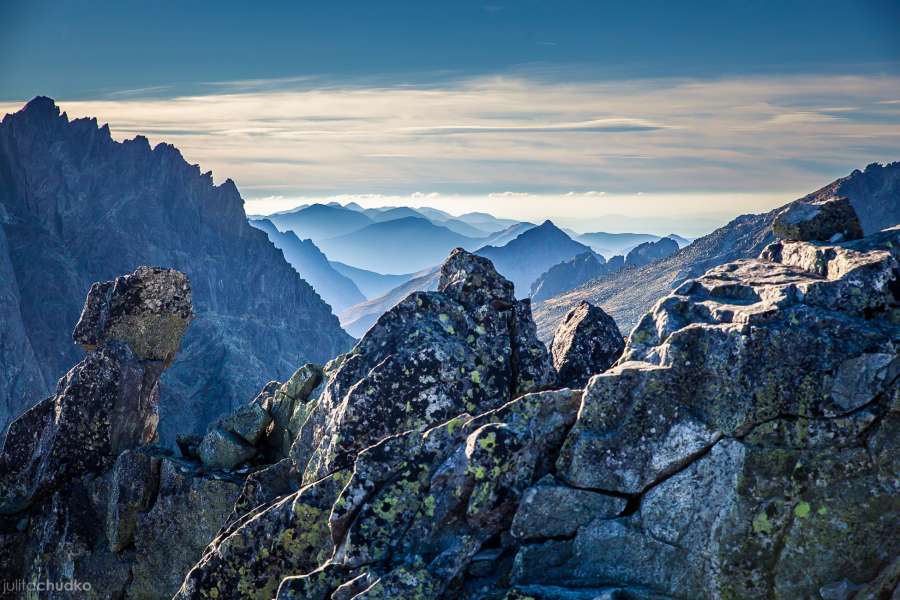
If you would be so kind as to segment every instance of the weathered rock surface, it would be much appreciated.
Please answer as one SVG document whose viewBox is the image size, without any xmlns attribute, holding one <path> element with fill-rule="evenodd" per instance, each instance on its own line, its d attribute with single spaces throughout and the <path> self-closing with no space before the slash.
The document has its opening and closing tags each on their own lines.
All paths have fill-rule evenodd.
<svg viewBox="0 0 900 600">
<path fill-rule="evenodd" d="M 106 283 L 92 286 L 81 318 L 75 329 L 75 338 L 90 352 L 58 383 L 56 395 L 44 400 L 10 424 L 0 456 L 0 514 L 12 514 L 26 509 L 35 501 L 44 498 L 76 478 L 108 469 L 121 451 L 155 440 L 158 420 L 159 377 L 171 361 L 192 316 L 190 287 L 186 276 L 175 271 L 143 267 L 131 274 Z M 146 330 L 150 340 L 141 337 Z"/>
<path fill-rule="evenodd" d="M 848 197 L 818 199 L 808 202 L 797 202 L 789 205 L 774 218 L 773 231 L 777 238 L 798 241 L 828 241 L 832 242 L 852 240 L 863 237 L 863 230 L 857 215 Z"/>
<path fill-rule="evenodd" d="M 498 407 L 483 397 L 471 410 L 467 385 L 445 398 L 443 391 L 461 385 L 466 369 L 451 377 L 430 376 L 463 352 L 447 342 L 466 333 L 473 313 L 493 328 L 490 310 L 513 315 L 508 284 L 462 253 L 446 262 L 439 292 L 414 296 L 383 318 L 352 352 L 327 368 L 326 390 L 308 413 L 313 432 L 291 454 L 305 469 L 305 485 L 261 504 L 229 523 L 188 576 L 177 597 L 326 598 L 621 598 L 662 599 L 886 597 L 896 589 L 900 543 L 893 534 L 900 526 L 900 296 L 900 229 L 838 244 L 781 241 L 768 246 L 759 258 L 729 263 L 685 283 L 639 322 L 616 366 L 591 378 L 584 392 L 561 390 L 519 395 L 499 373 L 478 377 L 511 400 Z M 391 369 L 383 385 L 380 369 L 400 353 L 409 372 Z M 448 348 L 434 363 L 415 362 L 425 348 Z M 289 465 L 280 463 L 273 471 L 291 476 Z M 405 323 L 420 323 L 414 334 Z"/>
<path fill-rule="evenodd" d="M 625 346 L 624 339 L 614 320 L 601 309 L 587 302 L 583 302 L 568 314 L 554 336 L 551 346 L 551 352 L 554 366 L 557 371 L 560 385 L 575 388 L 582 388 L 592 375 L 603 372 L 614 364 L 620 358 Z"/>
<path fill-rule="evenodd" d="M 160 375 L 173 360 L 192 315 L 191 288 L 186 275 L 172 270 L 142 267 L 131 274 L 92 286 L 73 336 L 89 354 L 58 383 L 57 394 L 41 402 L 11 424 L 0 454 L 0 551 L 0 578 L 4 581 L 74 583 L 89 587 L 88 591 L 50 591 L 40 597 L 63 598 L 163 598 L 175 592 L 187 570 L 226 519 L 243 483 L 239 477 L 208 477 L 194 464 L 176 459 L 148 444 L 156 439 Z"/>
<path fill-rule="evenodd" d="M 327 382 L 321 395 L 296 406 L 305 417 L 290 452 L 294 467 L 280 463 L 272 469 L 276 491 L 294 469 L 305 485 L 295 492 L 278 498 L 248 489 L 246 505 L 256 509 L 238 519 L 217 539 L 185 584 L 183 596 L 201 597 L 212 589 L 256 589 L 261 597 L 275 592 L 285 574 L 304 574 L 328 560 L 337 541 L 329 531 L 328 516 L 347 480 L 360 474 L 359 452 L 372 456 L 381 440 L 403 439 L 395 459 L 405 462 L 403 444 L 419 444 L 428 429 L 461 415 L 481 413 L 498 407 L 522 394 L 552 386 L 556 378 L 547 350 L 536 339 L 528 301 L 515 301 L 512 283 L 497 274 L 490 261 L 457 248 L 442 266 L 438 292 L 416 292 L 380 318 L 352 351 L 326 367 Z M 464 439 L 463 422 L 448 426 L 458 444 Z M 398 464 L 379 465 L 380 457 L 371 468 L 386 471 L 378 477 L 389 477 Z M 255 541 L 263 535 L 270 539 L 260 557 Z M 485 476 L 496 465 L 475 468 Z M 355 485 L 368 486 L 361 478 Z"/>
<path fill-rule="evenodd" d="M 35 98 L 20 111 L 5 117 L 0 125 L 0 293 L 0 430 L 39 400 L 53 393 L 53 385 L 82 355 L 69 336 L 82 308 L 83 295 L 93 282 L 109 280 L 147 264 L 178 269 L 191 277 L 196 318 L 185 338 L 179 358 L 165 374 L 160 387 L 161 441 L 173 447 L 175 433 L 204 433 L 207 423 L 247 401 L 270 379 L 286 380 L 298 364 L 310 361 L 322 364 L 353 345 L 328 307 L 260 231 L 247 224 L 241 196 L 231 180 L 215 186 L 211 175 L 186 162 L 176 148 L 164 143 L 152 148 L 145 137 L 118 142 L 93 119 L 67 119 L 49 98 Z"/>
<path fill-rule="evenodd" d="M 546 348 L 536 339 L 528 300 L 515 301 L 512 283 L 499 275 L 488 260 L 456 248 L 442 266 L 438 292 L 415 292 L 382 316 L 350 353 L 342 358 L 291 450 L 293 459 L 304 472 L 304 481 L 313 481 L 338 468 L 350 466 L 356 453 L 386 436 L 410 429 L 423 429 L 464 412 L 475 413 L 498 406 L 516 395 L 550 387 L 556 378 Z"/>
<path fill-rule="evenodd" d="M 597 586 L 617 579 L 677 598 L 817 597 L 821 588 L 846 580 L 860 584 L 872 580 L 900 551 L 897 540 L 878 532 L 895 530 L 900 524 L 897 468 L 885 453 L 896 452 L 900 331 L 897 326 L 900 231 L 894 230 L 841 245 L 778 242 L 768 247 L 759 259 L 731 262 L 683 285 L 639 322 L 617 367 L 590 380 L 577 424 L 569 434 L 557 463 L 557 478 L 570 485 L 604 490 L 631 498 L 634 513 L 580 529 L 572 541 L 526 548 L 518 557 L 512 581 L 532 584 Z M 550 571 L 538 568 L 551 554 L 568 557 Z M 597 547 L 611 548 L 606 554 L 589 551 Z"/>
</svg>

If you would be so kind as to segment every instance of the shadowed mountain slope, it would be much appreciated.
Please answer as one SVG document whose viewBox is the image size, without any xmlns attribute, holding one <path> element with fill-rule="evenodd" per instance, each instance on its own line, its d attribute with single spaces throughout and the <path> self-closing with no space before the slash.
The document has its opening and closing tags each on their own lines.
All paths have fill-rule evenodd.
<svg viewBox="0 0 900 600">
<path fill-rule="evenodd" d="M 196 314 L 177 360 L 162 379 L 161 432 L 170 441 L 172 432 L 197 429 L 233 406 L 246 402 L 268 380 L 287 377 L 304 360 L 323 361 L 348 348 L 351 342 L 328 307 L 260 231 L 248 225 L 240 194 L 231 179 L 215 186 L 211 175 L 186 162 L 176 148 L 164 143 L 152 148 L 144 136 L 119 143 L 111 138 L 108 126 L 98 127 L 96 119 L 68 119 L 49 98 L 35 98 L 17 113 L 5 116 L 0 127 L 0 213 L 5 246 L 0 238 L 0 273 L 0 296 L 18 304 L 4 306 L 0 329 L 2 370 L 15 376 L 0 377 L 0 425 L 51 392 L 50 387 L 82 354 L 69 335 L 81 311 L 81 300 L 91 285 L 145 265 L 176 268 L 187 273 L 192 282 Z"/>
</svg>

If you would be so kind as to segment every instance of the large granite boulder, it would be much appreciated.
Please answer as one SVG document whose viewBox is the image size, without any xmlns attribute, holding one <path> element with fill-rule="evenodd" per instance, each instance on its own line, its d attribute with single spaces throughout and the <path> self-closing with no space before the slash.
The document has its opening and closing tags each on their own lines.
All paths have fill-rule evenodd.
<svg viewBox="0 0 900 600">
<path fill-rule="evenodd" d="M 304 481 L 311 482 L 337 469 L 351 466 L 356 453 L 389 435 L 412 429 L 421 430 L 465 412 L 475 414 L 495 407 L 520 394 L 550 387 L 556 378 L 547 350 L 536 337 L 528 300 L 516 301 L 512 283 L 498 274 L 489 260 L 456 248 L 442 266 L 438 291 L 413 293 L 381 317 L 349 354 L 341 358 L 315 407 L 311 409 L 290 454 L 304 474 Z"/>
<path fill-rule="evenodd" d="M 894 229 L 854 242 L 832 245 L 785 241 L 771 244 L 758 259 L 729 263 L 685 284 L 658 304 L 634 329 L 619 365 L 589 381 L 579 418 L 559 454 L 556 477 L 567 485 L 600 490 L 628 499 L 632 508 L 618 519 L 598 521 L 580 529 L 572 540 L 530 546 L 519 551 L 511 580 L 516 585 L 599 586 L 615 580 L 675 598 L 815 598 L 847 581 L 860 585 L 872 580 L 900 553 L 900 542 L 890 532 L 900 527 L 900 469 L 894 456 L 900 443 L 900 384 L 898 276 L 900 272 L 900 230 Z"/>
<path fill-rule="evenodd" d="M 557 371 L 560 385 L 575 388 L 582 388 L 592 375 L 603 372 L 614 364 L 621 355 L 625 345 L 624 339 L 614 320 L 600 308 L 584 301 L 569 312 L 555 334 L 550 348 L 554 366 Z"/>
<path fill-rule="evenodd" d="M 773 223 L 773 231 L 776 237 L 787 240 L 802 241 L 827 241 L 831 242 L 852 240 L 863 237 L 863 229 L 859 219 L 848 197 L 835 197 L 824 199 L 818 199 L 791 203 L 775 216 Z"/>
</svg>

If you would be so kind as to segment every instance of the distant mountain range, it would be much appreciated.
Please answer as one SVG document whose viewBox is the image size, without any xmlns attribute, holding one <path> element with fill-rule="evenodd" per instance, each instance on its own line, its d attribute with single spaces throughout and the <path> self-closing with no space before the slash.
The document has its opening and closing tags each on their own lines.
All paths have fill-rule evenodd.
<svg viewBox="0 0 900 600">
<path fill-rule="evenodd" d="M 270 215 L 268 219 L 281 231 L 293 231 L 300 239 L 311 239 L 316 242 L 325 239 L 337 237 L 363 228 L 376 222 L 364 213 L 339 206 L 320 204 L 308 205 L 295 210 Z"/>
<path fill-rule="evenodd" d="M 367 299 L 375 298 L 384 294 L 413 278 L 415 274 L 383 274 L 355 267 L 336 261 L 330 261 L 331 266 L 339 273 L 351 279 Z"/>
<path fill-rule="evenodd" d="M 262 232 L 248 225 L 241 196 L 232 180 L 214 186 L 212 175 L 186 162 L 176 147 L 164 143 L 154 147 L 142 136 L 119 143 L 112 138 L 108 126 L 99 127 L 96 119 L 68 119 L 49 98 L 38 97 L 0 122 L 0 426 L 54 390 L 57 379 L 83 356 L 70 337 L 92 282 L 111 280 L 144 265 L 176 268 L 188 274 L 192 285 L 195 316 L 175 362 L 161 382 L 161 436 L 170 443 L 176 434 L 197 431 L 218 415 L 248 401 L 268 380 L 288 378 L 298 365 L 308 361 L 321 363 L 350 348 L 352 340 L 340 327 L 336 316 Z"/>
<path fill-rule="evenodd" d="M 377 222 L 342 236 L 321 240 L 317 243 L 330 259 L 380 273 L 396 273 L 413 272 L 438 264 L 456 247 L 473 248 L 485 242 L 487 238 L 472 238 L 455 233 L 447 228 L 434 224 L 423 217 L 405 217 L 383 222 Z"/>
<path fill-rule="evenodd" d="M 352 279 L 342 274 L 331 265 L 323 252 L 309 239 L 301 240 L 291 231 L 281 232 L 268 219 L 250 220 L 251 225 L 265 232 L 272 243 L 283 252 L 285 258 L 291 265 L 314 289 L 324 301 L 328 303 L 336 314 L 345 309 L 366 300 L 366 298 Z"/>
<path fill-rule="evenodd" d="M 569 310 L 584 300 L 600 306 L 616 320 L 623 333 L 629 332 L 639 317 L 658 300 L 687 279 L 699 276 L 711 267 L 737 259 L 757 256 L 766 245 L 772 241 L 771 223 L 780 208 L 763 214 L 740 216 L 713 232 L 694 241 L 671 256 L 637 269 L 626 270 L 585 284 L 581 287 L 538 303 L 533 308 L 540 336 L 545 341 L 551 339 L 557 325 Z M 871 164 L 863 171 L 857 170 L 800 200 L 845 196 L 850 198 L 867 234 L 900 223 L 900 162 L 885 165 Z"/>
</svg>

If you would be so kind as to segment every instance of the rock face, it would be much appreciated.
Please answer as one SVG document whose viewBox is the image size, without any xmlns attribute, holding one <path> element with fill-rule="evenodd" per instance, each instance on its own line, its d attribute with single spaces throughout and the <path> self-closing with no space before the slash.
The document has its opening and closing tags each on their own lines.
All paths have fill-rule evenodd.
<svg viewBox="0 0 900 600">
<path fill-rule="evenodd" d="M 758 256 L 765 246 L 773 241 L 772 223 L 783 207 L 764 214 L 741 216 L 708 235 L 694 240 L 691 244 L 665 259 L 633 270 L 616 273 L 534 305 L 534 315 L 540 338 L 548 342 L 565 315 L 583 300 L 602 306 L 616 321 L 622 331 L 629 332 L 642 316 L 661 298 L 667 295 L 688 279 L 700 276 L 709 269 L 730 261 Z M 900 223 L 900 162 L 885 165 L 871 164 L 863 171 L 858 170 L 797 201 L 807 203 L 838 197 L 848 197 L 867 235 Z"/>
<path fill-rule="evenodd" d="M 641 319 L 616 366 L 590 379 L 583 393 L 569 390 L 526 392 L 502 372 L 479 366 L 473 379 L 460 338 L 494 366 L 502 355 L 511 375 L 524 352 L 512 350 L 519 326 L 508 325 L 518 315 L 509 284 L 484 263 L 459 250 L 443 265 L 439 292 L 414 294 L 382 318 L 353 351 L 326 368 L 327 384 L 319 401 L 311 400 L 291 455 L 304 483 L 295 491 L 272 497 L 227 525 L 186 578 L 177 598 L 576 598 L 700 599 L 743 598 L 888 597 L 897 586 L 900 515 L 900 296 L 900 228 L 838 245 L 784 240 L 769 245 L 758 258 L 729 263 L 685 283 Z M 509 347 L 475 337 L 479 326 Z M 491 395 L 478 396 L 476 379 Z"/>
<path fill-rule="evenodd" d="M 657 241 L 645 242 L 640 244 L 628 252 L 625 258 L 625 268 L 637 268 L 667 257 L 673 254 L 679 250 L 678 243 L 671 239 L 667 238 L 662 238 Z"/>
<path fill-rule="evenodd" d="M 863 237 L 862 227 L 849 199 L 845 197 L 792 203 L 776 216 L 773 223 L 773 232 L 777 238 L 798 241 L 840 241 L 857 239 Z"/>
<path fill-rule="evenodd" d="M 91 588 L 86 597 L 160 598 L 175 591 L 188 568 L 228 515 L 241 487 L 240 479 L 206 478 L 191 466 L 147 445 L 156 439 L 160 375 L 173 360 L 192 315 L 192 291 L 185 274 L 172 270 L 142 267 L 131 274 L 92 286 L 73 337 L 89 354 L 58 383 L 57 392 L 12 422 L 0 454 L 0 555 L 16 559 L 0 561 L 0 578 L 8 582 L 78 582 Z M 72 597 L 78 593 L 60 593 L 48 597 Z"/>
<path fill-rule="evenodd" d="M 166 373 L 160 386 L 163 442 L 173 442 L 176 431 L 201 433 L 208 422 L 246 401 L 270 379 L 286 380 L 298 365 L 308 361 L 323 363 L 349 348 L 352 342 L 331 312 L 260 231 L 247 224 L 240 195 L 231 180 L 215 186 L 211 175 L 186 162 L 175 147 L 162 143 L 152 149 L 145 137 L 118 143 L 93 119 L 69 120 L 48 98 L 36 98 L 19 112 L 5 117 L 0 125 L 0 357 L 0 428 L 52 391 L 53 383 L 82 357 L 68 336 L 79 317 L 82 295 L 94 282 L 108 280 L 148 263 L 177 269 L 191 277 L 196 318 L 186 337 L 179 358 Z"/>
<path fill-rule="evenodd" d="M 625 346 L 624 339 L 613 319 L 601 309 L 586 302 L 582 303 L 568 314 L 555 334 L 551 347 L 553 363 L 558 373 L 560 385 L 573 388 L 583 388 L 592 375 L 603 372 L 615 363 L 621 355 Z"/>
<path fill-rule="evenodd" d="M 304 481 L 312 481 L 338 468 L 349 466 L 355 453 L 388 435 L 409 429 L 421 429 L 453 417 L 464 411 L 474 413 L 492 408 L 514 396 L 553 385 L 555 377 L 547 350 L 535 337 L 528 300 L 515 301 L 512 283 L 499 275 L 488 260 L 456 248 L 442 266 L 437 292 L 415 292 L 382 316 L 330 376 L 322 396 L 303 428 L 313 434 L 307 438 L 302 434 L 290 452 L 305 474 Z"/>
<path fill-rule="evenodd" d="M 620 256 L 615 256 L 608 262 L 598 255 L 592 252 L 585 252 L 571 259 L 555 265 L 537 278 L 531 285 L 531 298 L 533 302 L 537 302 L 572 289 L 586 282 L 615 272 L 624 267 L 624 259 Z"/>
</svg>

